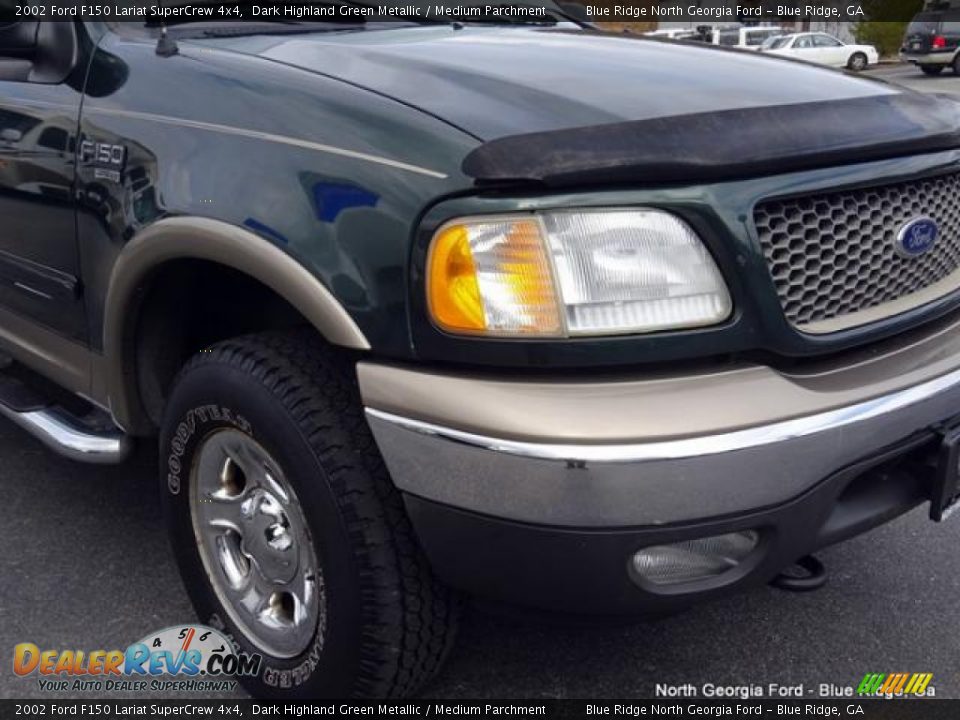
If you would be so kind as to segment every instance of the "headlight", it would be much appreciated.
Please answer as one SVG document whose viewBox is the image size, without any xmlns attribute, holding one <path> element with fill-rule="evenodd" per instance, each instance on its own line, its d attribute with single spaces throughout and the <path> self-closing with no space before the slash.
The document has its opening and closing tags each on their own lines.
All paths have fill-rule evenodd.
<svg viewBox="0 0 960 720">
<path fill-rule="evenodd" d="M 732 305 L 729 292 L 711 255 L 691 228 L 676 216 L 657 210 L 560 211 L 536 215 L 469 218 L 447 223 L 435 234 L 429 251 L 426 284 L 429 311 L 436 325 L 449 332 L 504 337 L 555 337 L 641 333 L 667 329 L 700 327 L 718 323 L 730 316 Z"/>
</svg>

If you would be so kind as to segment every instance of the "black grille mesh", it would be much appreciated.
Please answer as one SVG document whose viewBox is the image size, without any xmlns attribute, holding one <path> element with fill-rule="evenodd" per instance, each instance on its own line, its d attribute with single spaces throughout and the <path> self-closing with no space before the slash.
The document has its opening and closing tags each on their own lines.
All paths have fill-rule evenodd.
<svg viewBox="0 0 960 720">
<path fill-rule="evenodd" d="M 798 327 L 868 309 L 924 289 L 951 274 L 960 264 L 960 173 L 865 189 L 833 192 L 761 203 L 755 209 L 754 217 L 761 245 L 787 319 Z M 936 219 L 940 229 L 935 246 L 923 256 L 907 259 L 899 257 L 894 250 L 897 232 L 904 223 L 920 215 Z"/>
</svg>

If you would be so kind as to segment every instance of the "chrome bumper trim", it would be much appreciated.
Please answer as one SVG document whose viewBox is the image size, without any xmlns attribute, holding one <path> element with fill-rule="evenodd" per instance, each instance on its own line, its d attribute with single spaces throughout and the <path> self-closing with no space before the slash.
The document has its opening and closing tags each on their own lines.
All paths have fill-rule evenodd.
<svg viewBox="0 0 960 720">
<path fill-rule="evenodd" d="M 784 503 L 805 493 L 834 473 L 916 433 L 960 416 L 960 369 L 936 378 L 866 401 L 789 420 L 719 434 L 615 444 L 591 444 L 528 442 L 493 438 L 367 408 L 367 419 L 396 486 L 405 492 L 457 508 L 510 520 L 561 527 L 617 528 L 697 521 L 720 516 L 746 513 Z"/>
<path fill-rule="evenodd" d="M 857 404 L 821 413 L 768 425 L 715 435 L 625 444 L 606 444 L 602 445 L 534 443 L 499 439 L 443 427 L 370 408 L 365 409 L 368 415 L 418 433 L 438 437 L 479 448 L 522 457 L 565 462 L 616 463 L 637 463 L 717 455 L 786 441 L 841 428 L 897 411 L 960 386 L 960 369 L 904 390 Z"/>
</svg>

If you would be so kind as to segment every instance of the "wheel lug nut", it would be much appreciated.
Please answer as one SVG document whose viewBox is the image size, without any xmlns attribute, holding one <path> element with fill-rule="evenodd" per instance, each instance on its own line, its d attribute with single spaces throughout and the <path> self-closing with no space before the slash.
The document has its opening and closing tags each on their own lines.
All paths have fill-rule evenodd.
<svg viewBox="0 0 960 720">
<path fill-rule="evenodd" d="M 282 551 L 288 550 L 292 544 L 292 540 L 288 531 L 281 524 L 277 523 L 268 527 L 266 531 L 266 537 L 268 545 L 275 550 Z"/>
</svg>

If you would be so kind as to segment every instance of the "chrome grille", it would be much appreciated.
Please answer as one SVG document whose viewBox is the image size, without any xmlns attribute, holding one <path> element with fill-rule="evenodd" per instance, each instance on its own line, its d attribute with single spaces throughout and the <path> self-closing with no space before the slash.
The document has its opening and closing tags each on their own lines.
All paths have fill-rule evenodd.
<svg viewBox="0 0 960 720">
<path fill-rule="evenodd" d="M 764 202 L 756 206 L 754 218 L 761 246 L 788 322 L 802 330 L 821 321 L 836 319 L 906 297 L 946 278 L 960 266 L 960 173 L 864 189 L 832 192 Z M 897 233 L 904 223 L 919 216 L 930 216 L 940 225 L 936 245 L 923 256 L 905 259 L 894 251 Z"/>
</svg>

